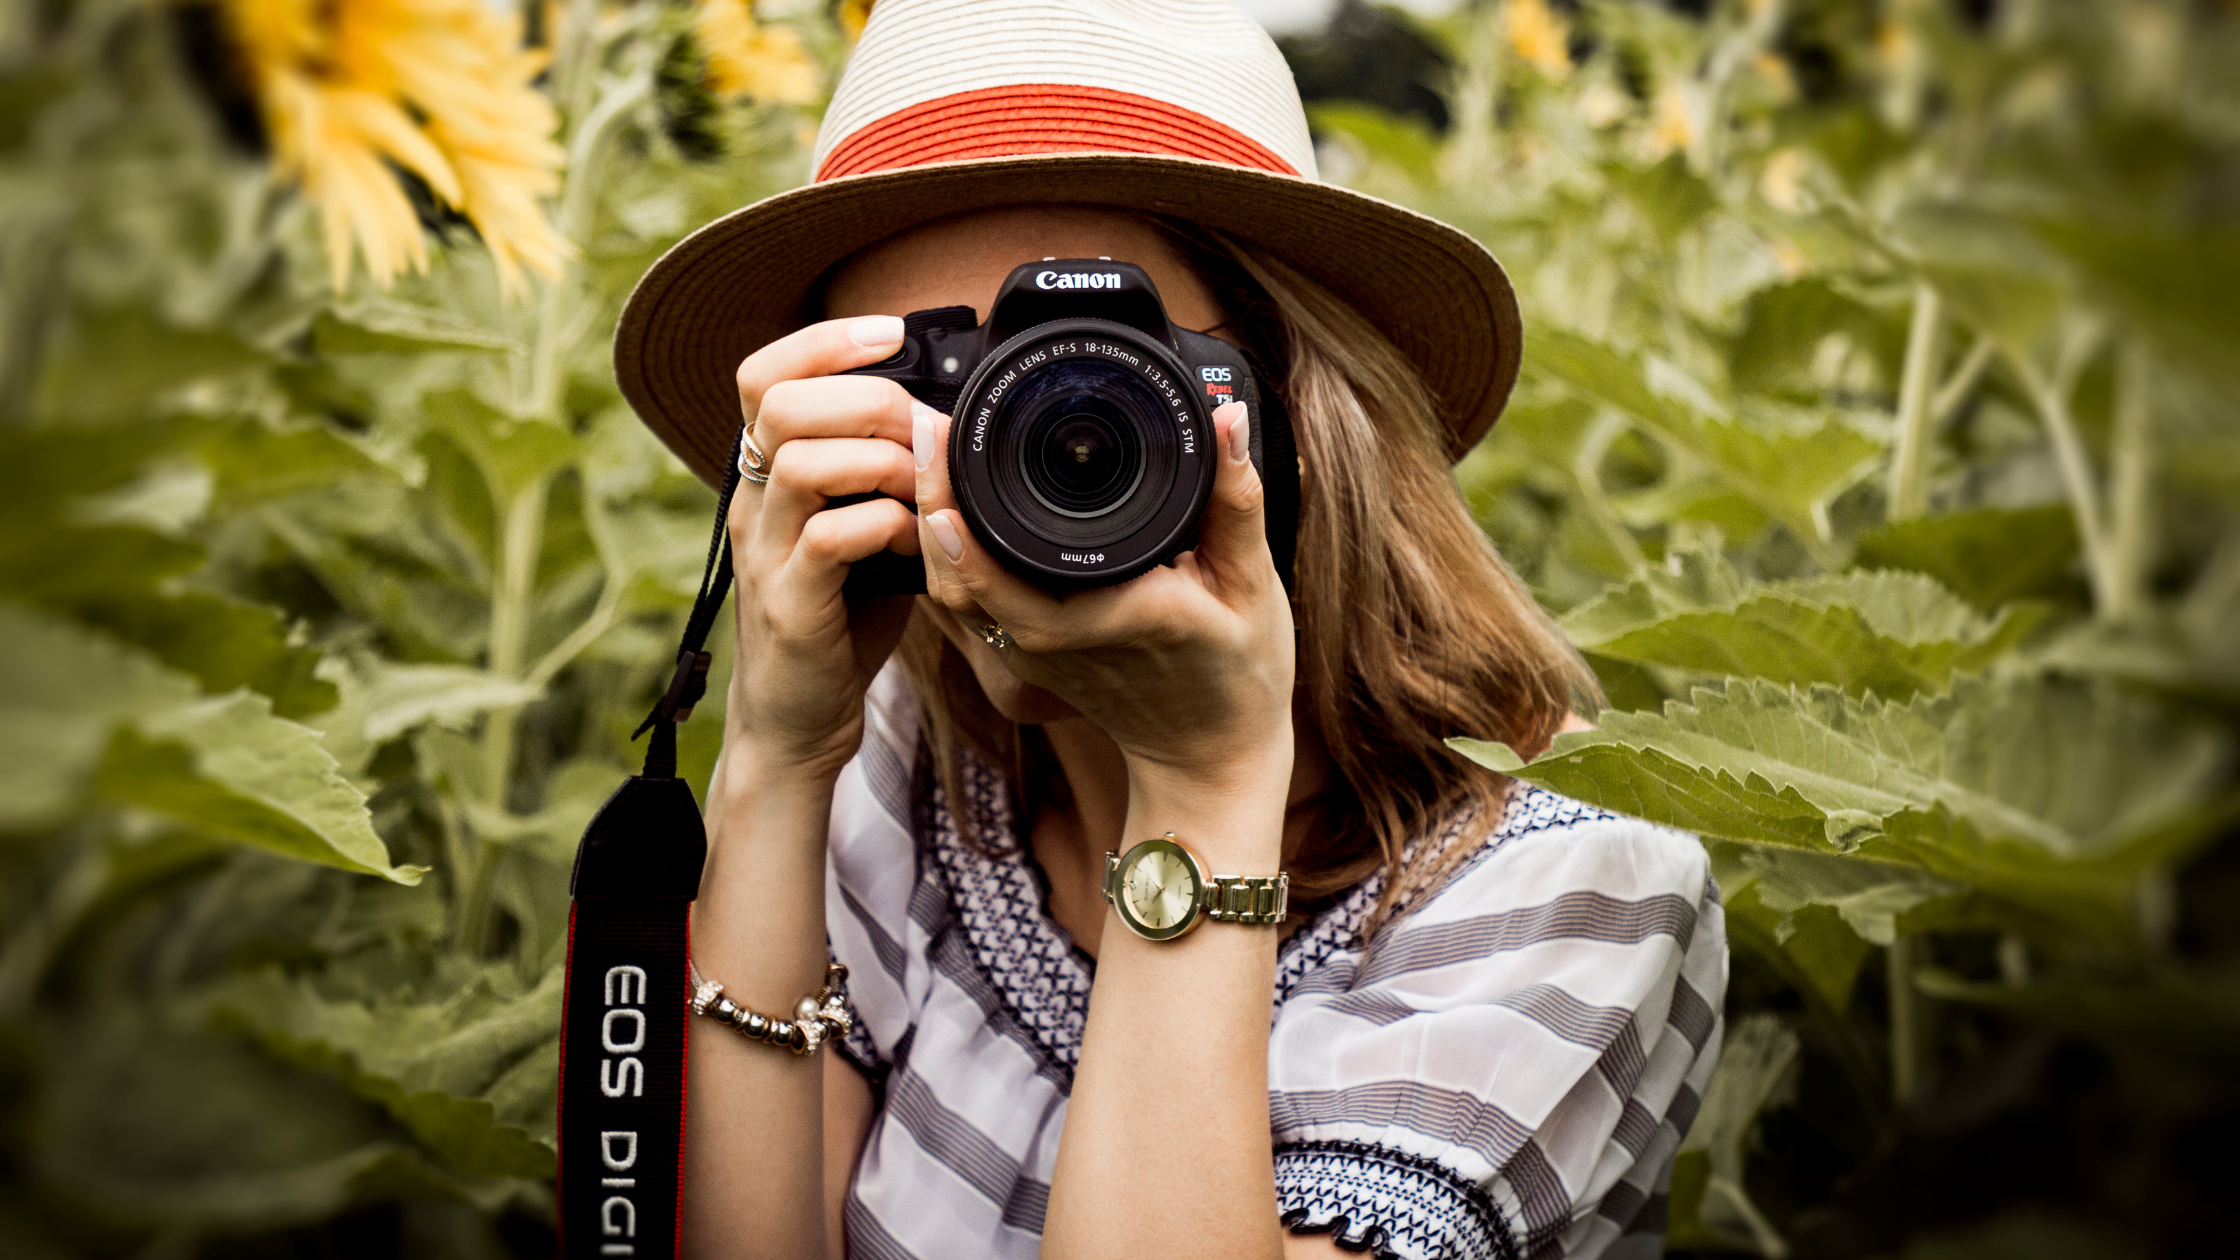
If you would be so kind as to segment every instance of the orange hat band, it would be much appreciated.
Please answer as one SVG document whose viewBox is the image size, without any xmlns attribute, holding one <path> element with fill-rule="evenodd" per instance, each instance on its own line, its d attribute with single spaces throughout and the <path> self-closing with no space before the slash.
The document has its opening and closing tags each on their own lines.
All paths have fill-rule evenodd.
<svg viewBox="0 0 2240 1260">
<path fill-rule="evenodd" d="M 827 155 L 814 177 L 817 183 L 842 177 L 939 163 L 1056 152 L 1122 152 L 1184 157 L 1296 176 L 1300 172 L 1267 148 L 1238 131 L 1195 112 L 1147 96 L 1101 88 L 1062 84 L 1034 84 L 978 89 L 956 93 L 903 108 L 853 132 Z"/>
</svg>

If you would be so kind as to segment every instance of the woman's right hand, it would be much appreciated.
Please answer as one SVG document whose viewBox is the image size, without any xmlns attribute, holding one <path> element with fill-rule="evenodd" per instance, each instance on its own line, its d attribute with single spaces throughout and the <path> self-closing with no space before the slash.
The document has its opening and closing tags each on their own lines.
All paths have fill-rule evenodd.
<svg viewBox="0 0 2240 1260">
<path fill-rule="evenodd" d="M 910 613 L 911 596 L 886 597 L 851 610 L 841 592 L 850 564 L 887 549 L 916 555 L 920 547 L 914 511 L 916 471 L 910 443 L 914 401 L 895 381 L 835 374 L 884 360 L 899 348 L 904 332 L 901 318 L 876 315 L 817 323 L 761 348 L 740 364 L 737 380 L 745 422 L 768 461 L 768 484 L 742 480 L 727 518 L 736 579 L 738 640 L 728 708 L 727 757 L 749 759 L 755 771 L 828 782 L 853 755 L 862 739 L 864 692 L 897 643 Z M 886 496 L 827 510 L 828 499 L 875 491 Z"/>
</svg>

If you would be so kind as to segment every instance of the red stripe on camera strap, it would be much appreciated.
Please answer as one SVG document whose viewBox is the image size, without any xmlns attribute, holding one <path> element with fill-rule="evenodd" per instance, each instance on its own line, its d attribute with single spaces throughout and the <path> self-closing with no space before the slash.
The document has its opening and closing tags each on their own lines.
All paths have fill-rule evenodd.
<svg viewBox="0 0 2240 1260">
<path fill-rule="evenodd" d="M 689 1039 L 689 917 L 707 850 L 704 823 L 690 786 L 676 777 L 676 724 L 686 719 L 705 690 L 709 654 L 702 650 L 733 579 L 725 523 L 738 480 L 736 443 L 700 585 L 669 687 L 635 734 L 652 733 L 643 773 L 626 779 L 595 817 L 581 840 L 573 874 L 560 1055 L 558 1213 L 560 1253 L 565 1259 L 677 1257 L 681 1243 L 682 1174 Z"/>
</svg>

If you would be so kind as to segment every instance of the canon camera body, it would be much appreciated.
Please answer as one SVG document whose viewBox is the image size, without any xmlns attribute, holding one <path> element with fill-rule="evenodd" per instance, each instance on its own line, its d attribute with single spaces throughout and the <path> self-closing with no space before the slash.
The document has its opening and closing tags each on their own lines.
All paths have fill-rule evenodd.
<svg viewBox="0 0 2240 1260">
<path fill-rule="evenodd" d="M 1012 270 L 982 325 L 967 305 L 908 314 L 901 351 L 856 373 L 895 380 L 916 398 L 952 416 L 947 465 L 956 501 L 975 537 L 1008 568 L 1047 589 L 1070 590 L 1123 582 L 1193 547 L 1221 453 L 1210 413 L 1232 399 L 1248 405 L 1250 452 L 1265 484 L 1269 540 L 1279 574 L 1289 583 L 1298 505 L 1298 467 L 1289 422 L 1271 393 L 1262 393 L 1244 353 L 1229 342 L 1173 325 L 1149 277 L 1136 265 L 1100 259 L 1044 259 Z M 920 558 L 884 553 L 855 565 L 847 585 L 854 596 L 924 591 Z"/>
</svg>

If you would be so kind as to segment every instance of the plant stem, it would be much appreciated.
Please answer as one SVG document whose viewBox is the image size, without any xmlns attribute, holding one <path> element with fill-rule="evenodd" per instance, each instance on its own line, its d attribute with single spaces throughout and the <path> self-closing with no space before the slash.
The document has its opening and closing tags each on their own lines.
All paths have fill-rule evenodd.
<svg viewBox="0 0 2240 1260">
<path fill-rule="evenodd" d="M 542 548 L 549 479 L 540 479 L 521 489 L 506 505 L 491 613 L 488 670 L 495 677 L 511 680 L 522 678 L 537 564 Z M 507 705 L 488 712 L 481 742 L 484 804 L 493 812 L 506 813 L 521 705 Z M 467 878 L 458 921 L 461 942 L 468 950 L 479 952 L 486 943 L 490 883 L 500 845 L 487 837 L 478 838 L 472 869 Z"/>
<path fill-rule="evenodd" d="M 2084 444 L 2068 408 L 2068 393 L 2076 372 L 2067 364 L 2049 381 L 2026 354 L 2009 351 L 2008 360 L 2038 409 L 2051 441 L 2064 487 L 2070 501 L 2099 616 L 2105 617 L 2110 603 L 2112 582 L 2108 541 L 2097 488 Z"/>
<path fill-rule="evenodd" d="M 570 141 L 566 182 L 559 206 L 558 229 L 580 252 L 591 230 L 598 180 L 598 167 L 607 143 L 631 109 L 651 92 L 651 74 L 640 72 L 607 91 L 580 121 Z M 549 421 L 560 422 L 565 379 L 564 358 L 582 329 L 570 306 L 576 289 L 577 268 L 572 264 L 543 288 L 530 372 L 526 414 Z"/>
<path fill-rule="evenodd" d="M 2118 350 L 2111 458 L 2111 494 L 2107 552 L 2108 584 L 2101 614 L 2111 622 L 2134 620 L 2145 611 L 2147 571 L 2151 563 L 2152 538 L 2149 496 L 2152 478 L 2151 407 L 2151 369 L 2142 346 L 2132 340 Z"/>
<path fill-rule="evenodd" d="M 1924 1001 L 1913 980 L 1920 955 L 1921 941 L 1917 935 L 1899 934 L 1887 949 L 1889 1010 L 1892 1066 L 1891 1081 L 1893 1102 L 1902 1109 L 1916 1097 L 1926 1073 L 1925 1012 Z"/>
<path fill-rule="evenodd" d="M 1937 414 L 1931 402 L 1943 359 L 1943 319 L 1941 301 L 1934 287 L 1924 281 L 1917 283 L 1900 386 L 1895 442 L 1886 513 L 1891 522 L 1920 517 L 1926 511 L 1928 478 Z"/>
<path fill-rule="evenodd" d="M 1596 418 L 1574 457 L 1572 473 L 1587 512 L 1631 570 L 1638 573 L 1647 563 L 1638 542 L 1617 515 L 1599 481 L 1599 467 L 1610 447 L 1627 430 L 1627 422 L 1614 412 L 1605 411 Z"/>
<path fill-rule="evenodd" d="M 1950 418 L 1974 387 L 1995 354 L 1997 343 L 1989 336 L 1979 336 L 1971 346 L 1966 358 L 1937 391 L 1931 406 L 1931 428 L 1940 428 Z"/>
</svg>

